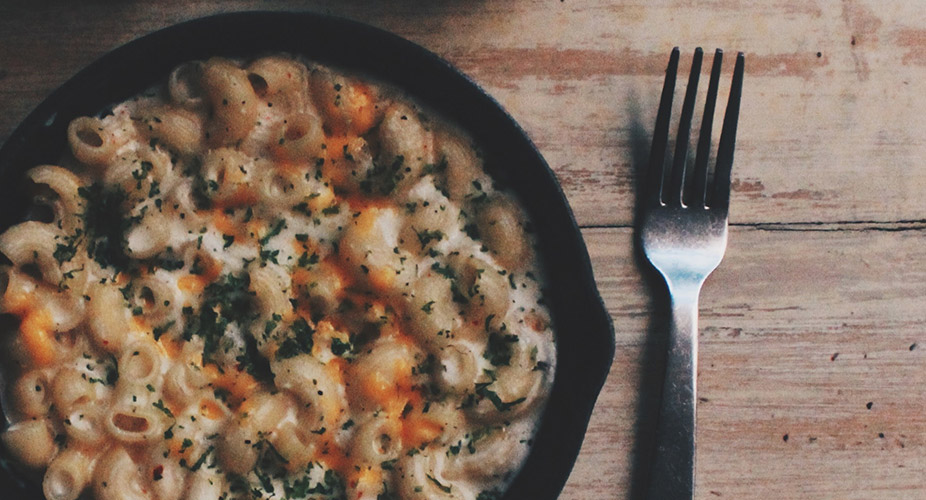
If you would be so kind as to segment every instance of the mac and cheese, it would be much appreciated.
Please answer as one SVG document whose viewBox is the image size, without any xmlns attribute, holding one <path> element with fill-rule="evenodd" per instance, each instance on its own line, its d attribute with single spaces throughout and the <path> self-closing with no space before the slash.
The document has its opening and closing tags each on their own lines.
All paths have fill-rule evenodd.
<svg viewBox="0 0 926 500">
<path fill-rule="evenodd" d="M 68 129 L 69 154 L 57 166 L 41 165 L 27 172 L 38 204 L 50 209 L 48 216 L 16 225 L 0 235 L 0 250 L 9 262 L 0 268 L 0 311 L 20 320 L 7 339 L 5 411 L 11 422 L 1 441 L 24 467 L 44 471 L 44 493 L 50 500 L 73 500 L 88 491 L 97 499 L 229 499 L 246 498 L 497 499 L 524 459 L 553 378 L 555 358 L 551 320 L 541 298 L 542 283 L 527 218 L 513 197 L 496 188 L 467 135 L 391 87 L 287 55 L 273 55 L 247 62 L 217 58 L 182 64 L 161 84 L 95 117 L 76 118 Z"/>
</svg>

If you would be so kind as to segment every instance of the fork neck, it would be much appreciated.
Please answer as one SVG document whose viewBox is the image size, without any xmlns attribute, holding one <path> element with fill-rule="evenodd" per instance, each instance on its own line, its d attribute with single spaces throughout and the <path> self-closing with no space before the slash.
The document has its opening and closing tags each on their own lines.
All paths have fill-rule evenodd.
<svg viewBox="0 0 926 500">
<path fill-rule="evenodd" d="M 705 276 L 690 274 L 691 275 L 680 276 L 676 275 L 671 279 L 666 279 L 667 286 L 673 303 L 673 309 L 676 303 L 692 303 L 697 304 L 702 286 L 706 278 Z"/>
</svg>

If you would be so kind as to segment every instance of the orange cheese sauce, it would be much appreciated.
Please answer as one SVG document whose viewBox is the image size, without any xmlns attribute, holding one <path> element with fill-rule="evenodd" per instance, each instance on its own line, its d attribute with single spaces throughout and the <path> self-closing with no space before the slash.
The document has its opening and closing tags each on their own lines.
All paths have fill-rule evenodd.
<svg viewBox="0 0 926 500">
<path fill-rule="evenodd" d="M 52 336 L 54 323 L 50 314 L 46 309 L 37 308 L 28 311 L 23 314 L 20 326 L 21 337 L 24 346 L 35 364 L 39 366 L 44 366 L 53 362 L 56 355 L 56 348 Z"/>
</svg>

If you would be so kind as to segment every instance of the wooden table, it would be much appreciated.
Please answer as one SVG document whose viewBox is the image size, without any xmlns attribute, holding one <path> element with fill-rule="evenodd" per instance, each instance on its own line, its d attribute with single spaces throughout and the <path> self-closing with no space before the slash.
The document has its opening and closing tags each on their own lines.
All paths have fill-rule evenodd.
<svg viewBox="0 0 926 500">
<path fill-rule="evenodd" d="M 687 56 L 696 45 L 746 51 L 746 79 L 733 179 L 730 240 L 725 261 L 707 283 L 702 298 L 697 498 L 926 499 L 926 192 L 926 30 L 922 3 L 914 1 L 748 1 L 562 0 L 343 2 L 266 1 L 95 1 L 6 0 L 0 7 L 0 142 L 52 90 L 85 65 L 116 46 L 169 24 L 217 12 L 252 9 L 309 9 L 349 17 L 393 31 L 445 57 L 485 87 L 523 125 L 559 176 L 585 235 L 601 291 L 616 326 L 617 356 L 594 413 L 584 445 L 562 499 L 630 498 L 640 491 L 638 459 L 652 437 L 653 389 L 658 383 L 664 296 L 633 250 L 632 222 L 636 173 L 645 160 L 668 52 L 677 44 Z"/>
</svg>

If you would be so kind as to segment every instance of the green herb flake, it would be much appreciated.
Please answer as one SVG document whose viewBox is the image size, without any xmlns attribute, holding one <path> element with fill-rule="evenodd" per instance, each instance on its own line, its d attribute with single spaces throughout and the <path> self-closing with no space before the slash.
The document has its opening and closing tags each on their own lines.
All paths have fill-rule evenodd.
<svg viewBox="0 0 926 500">
<path fill-rule="evenodd" d="M 310 256 L 307 252 L 303 252 L 303 254 L 299 258 L 297 262 L 297 266 L 305 268 L 317 264 L 319 261 L 319 256 L 313 252 Z"/>
<path fill-rule="evenodd" d="M 427 479 L 434 484 L 443 492 L 449 494 L 452 490 L 452 486 L 447 486 L 441 483 L 435 478 L 429 474 L 426 474 Z"/>
<path fill-rule="evenodd" d="M 171 329 L 175 324 L 175 320 L 171 320 L 166 323 L 159 326 L 155 327 L 152 331 L 153 336 L 156 341 L 165 333 Z"/>
<path fill-rule="evenodd" d="M 189 470 L 194 471 L 194 472 L 198 470 L 204 465 L 207 458 L 209 454 L 215 450 L 214 446 L 210 445 L 207 450 L 205 450 Z"/>
<path fill-rule="evenodd" d="M 164 414 L 170 418 L 175 418 L 170 409 L 166 407 L 160 398 L 158 401 L 152 404 L 152 406 L 164 413 Z"/>
<path fill-rule="evenodd" d="M 434 272 L 448 279 L 455 279 L 456 277 L 455 272 L 448 266 L 441 266 L 441 264 L 437 262 L 434 262 L 431 267 Z"/>
<path fill-rule="evenodd" d="M 512 344 L 518 343 L 518 336 L 511 334 L 502 334 L 495 332 L 490 332 L 485 351 L 483 353 L 483 358 L 487 360 L 494 366 L 505 366 L 509 365 L 512 352 Z"/>
<path fill-rule="evenodd" d="M 336 338 L 332 338 L 331 345 L 331 353 L 337 356 L 341 356 L 352 351 L 352 346 L 350 342 L 344 342 L 338 338 L 334 337 Z"/>
<path fill-rule="evenodd" d="M 60 264 L 72 260 L 75 255 L 76 255 L 77 249 L 73 242 L 69 242 L 68 244 L 57 244 L 55 250 L 53 254 L 54 259 Z"/>
<path fill-rule="evenodd" d="M 273 226 L 270 231 L 259 240 L 259 244 L 262 246 L 267 244 L 271 239 L 279 234 L 286 227 L 286 223 L 285 219 L 279 219 Z"/>
</svg>

